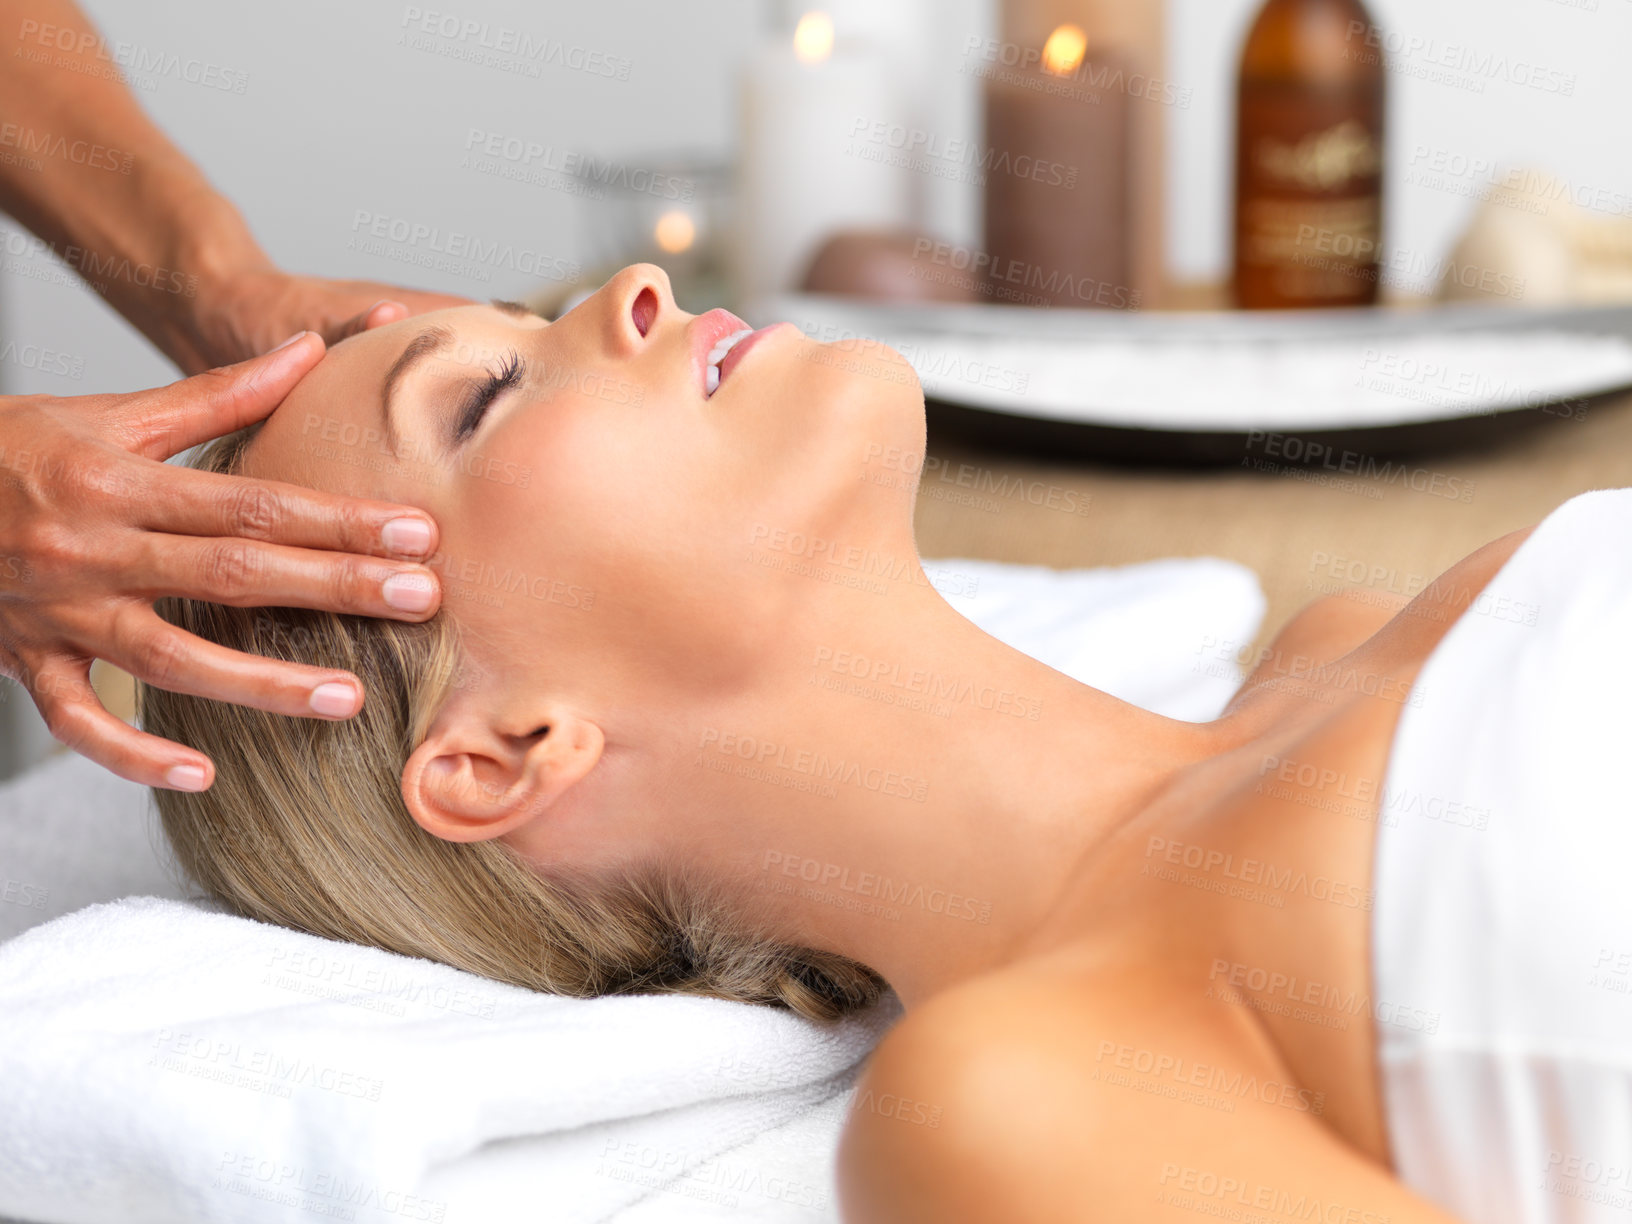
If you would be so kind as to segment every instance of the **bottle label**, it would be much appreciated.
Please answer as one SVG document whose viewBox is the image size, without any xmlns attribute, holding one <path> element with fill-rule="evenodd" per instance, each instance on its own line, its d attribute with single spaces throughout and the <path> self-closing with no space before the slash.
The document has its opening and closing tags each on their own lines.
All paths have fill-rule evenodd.
<svg viewBox="0 0 1632 1224">
<path fill-rule="evenodd" d="M 1323 131 L 1310 134 L 1294 143 L 1272 137 L 1261 138 L 1253 152 L 1258 168 L 1267 179 L 1280 181 L 1309 191 L 1328 192 L 1342 189 L 1354 180 L 1374 177 L 1381 172 L 1381 153 L 1379 144 L 1362 124 L 1351 117 Z"/>
<path fill-rule="evenodd" d="M 1378 288 L 1382 203 L 1381 90 L 1260 85 L 1242 89 L 1237 173 L 1236 266 L 1238 297 L 1248 305 L 1344 305 L 1375 301 Z"/>
</svg>

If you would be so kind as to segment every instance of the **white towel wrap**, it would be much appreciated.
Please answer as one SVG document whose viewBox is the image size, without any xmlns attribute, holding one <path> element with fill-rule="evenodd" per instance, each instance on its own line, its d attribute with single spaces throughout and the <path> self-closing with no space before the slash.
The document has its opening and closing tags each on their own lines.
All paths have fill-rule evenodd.
<svg viewBox="0 0 1632 1224">
<path fill-rule="evenodd" d="M 1632 791 L 1627 766 L 1632 754 L 1632 489 L 1580 495 L 1554 512 L 1524 543 L 1434 652 L 1418 679 L 1421 704 L 1406 708 L 1394 740 L 1378 833 L 1373 951 L 1380 1062 L 1394 1165 L 1406 1183 L 1471 1224 L 1625 1221 L 1632 1204 Z"/>
</svg>

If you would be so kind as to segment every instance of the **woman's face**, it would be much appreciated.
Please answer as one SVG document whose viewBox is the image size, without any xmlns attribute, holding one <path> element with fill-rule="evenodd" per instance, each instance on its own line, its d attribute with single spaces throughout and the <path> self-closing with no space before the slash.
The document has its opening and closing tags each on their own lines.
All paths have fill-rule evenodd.
<svg viewBox="0 0 1632 1224">
<path fill-rule="evenodd" d="M 720 310 L 696 317 L 677 310 L 662 270 L 637 264 L 556 322 L 485 305 L 442 310 L 369 331 L 338 344 L 269 419 L 245 455 L 245 474 L 423 507 L 439 522 L 443 609 L 457 620 L 482 685 L 545 683 L 574 700 L 636 700 L 667 684 L 692 695 L 733 683 L 776 643 L 778 626 L 820 587 L 809 572 L 851 549 L 914 558 L 910 520 L 917 473 L 890 466 L 890 456 L 923 454 L 922 391 L 907 362 L 878 345 L 859 357 L 810 341 L 789 324 L 763 330 L 731 352 L 711 395 L 707 359 L 744 325 Z"/>
</svg>

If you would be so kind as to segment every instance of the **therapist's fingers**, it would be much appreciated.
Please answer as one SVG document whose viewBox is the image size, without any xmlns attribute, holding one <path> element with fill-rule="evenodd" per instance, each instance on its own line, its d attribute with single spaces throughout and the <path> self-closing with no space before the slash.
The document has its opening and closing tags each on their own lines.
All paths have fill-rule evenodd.
<svg viewBox="0 0 1632 1224">
<path fill-rule="evenodd" d="M 472 298 L 365 281 L 333 281 L 316 278 L 295 278 L 291 284 L 292 299 L 304 303 L 307 310 L 301 315 L 331 346 L 367 330 L 433 311 L 473 304 Z"/>
<path fill-rule="evenodd" d="M 133 554 L 121 560 L 125 588 L 148 598 L 176 596 L 231 606 L 287 606 L 421 622 L 434 615 L 441 601 L 440 585 L 430 568 L 355 555 L 303 549 L 238 538 L 199 538 L 148 533 L 140 537 Z"/>
<path fill-rule="evenodd" d="M 341 720 L 352 717 L 361 708 L 365 695 L 360 681 L 353 673 L 240 652 L 207 641 L 162 619 L 147 605 L 131 605 L 121 614 L 111 642 L 100 647 L 99 656 L 153 687 L 291 716 Z"/>
<path fill-rule="evenodd" d="M 138 523 L 145 529 L 179 535 L 234 537 L 338 552 L 422 559 L 434 554 L 440 540 L 435 520 L 421 510 L 392 503 L 344 496 L 286 483 L 219 474 L 171 465 L 154 465 Z"/>
<path fill-rule="evenodd" d="M 407 305 L 399 301 L 384 299 L 374 304 L 368 309 L 351 317 L 325 333 L 324 338 L 331 345 L 374 327 L 381 326 L 409 317 L 411 311 Z"/>
<path fill-rule="evenodd" d="M 195 791 L 206 789 L 214 777 L 213 764 L 203 754 L 132 727 L 106 710 L 89 682 L 89 660 L 52 655 L 22 680 L 55 739 L 123 778 L 142 785 Z"/>
<path fill-rule="evenodd" d="M 101 434 L 125 449 L 154 460 L 168 459 L 186 449 L 232 432 L 267 417 L 323 356 L 326 346 L 314 332 L 301 332 L 267 354 L 233 365 L 211 369 L 168 385 L 114 398 L 95 411 Z"/>
</svg>

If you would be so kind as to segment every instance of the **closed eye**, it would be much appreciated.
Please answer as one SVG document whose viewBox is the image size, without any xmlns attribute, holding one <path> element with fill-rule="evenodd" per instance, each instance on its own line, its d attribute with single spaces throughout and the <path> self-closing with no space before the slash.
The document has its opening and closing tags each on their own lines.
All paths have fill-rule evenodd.
<svg viewBox="0 0 1632 1224">
<path fill-rule="evenodd" d="M 519 384 L 525 375 L 525 366 L 519 354 L 513 351 L 506 358 L 498 371 L 490 372 L 484 381 L 472 385 L 455 418 L 454 445 L 461 445 L 474 434 L 488 410 L 501 394 Z"/>
</svg>

